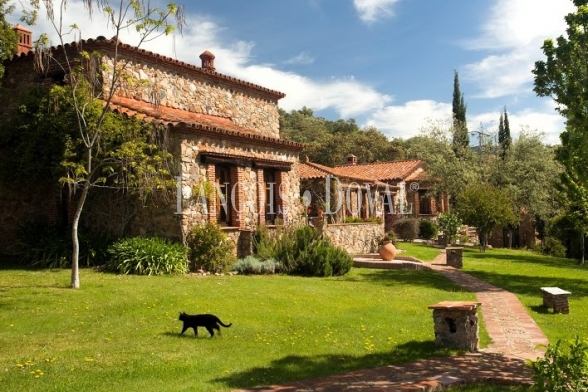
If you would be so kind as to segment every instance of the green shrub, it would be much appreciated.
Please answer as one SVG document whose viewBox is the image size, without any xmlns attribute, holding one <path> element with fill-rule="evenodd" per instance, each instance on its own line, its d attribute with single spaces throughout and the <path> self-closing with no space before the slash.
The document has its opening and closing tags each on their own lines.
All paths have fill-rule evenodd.
<svg viewBox="0 0 588 392">
<path fill-rule="evenodd" d="M 19 263 L 28 266 L 40 268 L 66 268 L 71 266 L 73 250 L 73 243 L 70 229 L 62 229 L 58 225 L 49 223 L 45 220 L 35 220 L 24 223 L 18 230 L 16 244 L 16 255 Z M 95 266 L 104 264 L 108 258 L 108 247 L 114 242 L 114 236 L 106 232 L 95 232 L 80 228 L 78 238 L 80 248 L 78 261 L 81 266 Z"/>
<path fill-rule="evenodd" d="M 222 230 L 217 223 L 209 222 L 204 225 L 195 226 L 189 233 L 187 237 L 188 253 L 188 259 L 190 263 L 190 270 L 195 271 L 199 269 L 214 273 L 227 272 L 236 261 L 235 250 L 235 244 Z"/>
<path fill-rule="evenodd" d="M 554 237 L 547 237 L 544 243 L 541 248 L 541 253 L 555 257 L 566 258 L 566 247 L 562 244 L 560 240 Z"/>
<path fill-rule="evenodd" d="M 458 215 L 451 212 L 446 212 L 448 213 L 443 213 L 438 216 L 438 224 L 439 228 L 447 238 L 448 245 L 454 243 L 457 238 L 457 235 L 461 226 L 461 220 Z"/>
<path fill-rule="evenodd" d="M 264 247 L 263 249 L 272 249 L 271 255 L 264 255 L 279 261 L 282 267 L 284 272 L 292 275 L 311 276 L 338 276 L 346 274 L 351 268 L 353 264 L 353 260 L 345 250 L 333 246 L 329 240 L 319 238 L 317 232 L 311 227 L 306 226 L 298 228 L 285 228 L 278 232 L 273 236 L 265 238 L 273 244 Z"/>
<path fill-rule="evenodd" d="M 254 274 L 270 274 L 279 273 L 281 268 L 279 263 L 272 259 L 268 259 L 263 261 L 254 256 L 250 255 L 242 259 L 239 259 L 236 264 L 232 267 L 232 271 L 235 271 L 241 274 L 249 275 Z"/>
<path fill-rule="evenodd" d="M 347 217 L 344 219 L 344 223 L 362 223 L 364 222 L 362 218 L 360 217 Z"/>
<path fill-rule="evenodd" d="M 276 238 L 282 230 L 278 228 L 274 232 L 270 232 L 270 230 L 265 226 L 259 226 L 253 236 L 253 250 L 256 255 L 262 260 L 270 259 L 274 257 L 276 250 Z"/>
<path fill-rule="evenodd" d="M 396 245 L 397 240 L 396 235 L 394 231 L 390 230 L 381 237 L 375 238 L 375 243 L 373 247 L 377 248 L 378 247 L 383 245 L 389 242 L 393 244 L 394 245 Z"/>
<path fill-rule="evenodd" d="M 549 344 L 545 356 L 531 363 L 534 375 L 535 386 L 539 391 L 552 392 L 575 391 L 588 391 L 588 340 L 581 340 L 577 335 L 575 340 L 566 342 L 568 347 L 562 347 L 562 341 L 560 340 L 554 344 Z"/>
<path fill-rule="evenodd" d="M 117 272 L 123 274 L 152 275 L 156 275 L 178 273 L 178 274 L 185 273 L 187 269 L 186 248 L 181 244 L 157 237 L 144 238 L 140 237 L 130 238 L 122 239 L 116 242 L 109 247 L 108 251 L 111 256 L 109 260 L 105 265 L 105 270 Z"/>
<path fill-rule="evenodd" d="M 351 269 L 353 265 L 353 259 L 345 249 L 337 247 L 331 245 L 329 248 L 328 260 L 331 265 L 332 269 L 332 276 L 342 276 L 348 273 Z"/>
<path fill-rule="evenodd" d="M 414 218 L 401 218 L 393 223 L 392 228 L 398 237 L 399 238 L 404 241 L 411 241 L 417 238 L 419 225 L 418 220 Z"/>
<path fill-rule="evenodd" d="M 419 238 L 423 239 L 428 240 L 432 239 L 436 237 L 438 232 L 438 227 L 436 223 L 433 221 L 424 219 L 419 221 Z"/>
</svg>

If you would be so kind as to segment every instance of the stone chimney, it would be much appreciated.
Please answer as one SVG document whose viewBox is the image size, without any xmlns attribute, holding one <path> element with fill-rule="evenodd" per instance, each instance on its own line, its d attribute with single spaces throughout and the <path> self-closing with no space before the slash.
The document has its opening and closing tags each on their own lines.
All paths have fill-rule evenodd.
<svg viewBox="0 0 588 392">
<path fill-rule="evenodd" d="M 351 154 L 349 154 L 346 159 L 347 159 L 347 161 L 346 165 L 351 166 L 353 166 L 357 164 L 357 157 L 355 155 Z"/>
<path fill-rule="evenodd" d="M 16 33 L 18 37 L 18 45 L 16 55 L 20 55 L 23 53 L 27 53 L 32 50 L 32 32 L 20 24 L 17 24 L 13 29 Z"/>
<path fill-rule="evenodd" d="M 199 56 L 202 61 L 202 68 L 207 69 L 213 71 L 215 71 L 214 61 L 215 57 L 212 53 L 207 50 L 207 51 L 204 52 Z"/>
</svg>

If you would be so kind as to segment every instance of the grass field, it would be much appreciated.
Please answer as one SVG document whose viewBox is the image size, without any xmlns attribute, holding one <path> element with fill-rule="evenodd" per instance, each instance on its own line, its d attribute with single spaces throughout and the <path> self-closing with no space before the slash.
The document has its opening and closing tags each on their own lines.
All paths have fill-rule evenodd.
<svg viewBox="0 0 588 392">
<path fill-rule="evenodd" d="M 446 355 L 450 352 L 435 347 L 429 305 L 442 300 L 470 300 L 476 298 L 432 271 L 354 270 L 346 277 L 321 279 L 284 276 L 176 276 L 146 277 L 105 274 L 91 270 L 81 270 L 81 290 L 68 289 L 69 270 L 0 270 L 0 391 L 101 391 L 124 390 L 164 391 L 221 391 L 279 383 L 396 363 L 408 362 L 429 356 Z M 474 249 L 464 249 L 464 271 L 516 294 L 551 341 L 588 335 L 588 267 L 578 267 L 573 260 L 555 259 L 524 251 L 496 249 L 482 253 Z M 215 313 L 226 323 L 234 325 L 212 340 L 203 328 L 195 338 L 191 330 L 180 337 L 181 323 L 177 318 L 180 311 L 191 313 Z M 539 287 L 558 286 L 572 292 L 569 315 L 556 315 L 541 307 L 542 299 Z M 421 260 L 430 261 L 439 253 L 437 249 L 418 244 L 400 243 L 400 248 Z M 457 391 L 524 391 L 522 387 L 480 385 L 463 387 Z M 488 336 L 481 330 L 482 343 Z"/>
<path fill-rule="evenodd" d="M 402 242 L 400 241 L 396 243 L 396 247 L 402 251 L 400 254 L 404 256 L 411 256 L 416 258 L 422 261 L 428 262 L 432 261 L 439 255 L 440 251 L 438 248 L 427 245 L 422 243 L 408 242 Z"/>
<path fill-rule="evenodd" d="M 553 258 L 522 250 L 491 249 L 483 253 L 473 249 L 464 249 L 464 271 L 492 284 L 514 293 L 526 307 L 529 313 L 549 339 L 553 343 L 560 339 L 572 339 L 576 334 L 588 339 L 588 266 L 578 266 L 575 260 Z M 542 294 L 539 287 L 553 287 L 559 287 L 572 293 L 569 299 L 570 307 L 570 314 L 553 314 L 552 309 L 548 310 L 542 307 Z"/>
<path fill-rule="evenodd" d="M 431 312 L 426 306 L 441 300 L 469 300 L 475 297 L 430 271 L 390 271 L 353 269 L 347 277 L 322 279 L 281 276 L 173 276 L 153 277 L 121 276 L 81 270 L 81 290 L 68 289 L 69 270 L 29 271 L 14 269 L 0 271 L 0 391 L 107 391 L 130 390 L 157 391 L 220 391 L 279 383 L 395 363 L 405 362 L 449 353 L 435 347 Z M 177 318 L 180 311 L 191 313 L 215 313 L 226 323 L 232 322 L 233 326 L 211 339 L 203 328 L 195 338 L 191 330 L 180 337 L 181 323 Z"/>
</svg>

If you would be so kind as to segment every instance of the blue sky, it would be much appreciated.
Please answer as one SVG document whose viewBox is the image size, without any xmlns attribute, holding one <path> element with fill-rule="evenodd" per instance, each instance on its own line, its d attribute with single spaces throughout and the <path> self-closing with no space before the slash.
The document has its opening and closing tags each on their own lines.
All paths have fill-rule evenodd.
<svg viewBox="0 0 588 392">
<path fill-rule="evenodd" d="M 548 98 L 537 98 L 532 90 L 534 62 L 544 58 L 540 48 L 545 38 L 554 38 L 564 33 L 566 27 L 563 17 L 575 8 L 570 0 L 218 0 L 176 1 L 184 5 L 188 25 L 183 36 L 153 41 L 144 48 L 198 65 L 200 53 L 207 49 L 215 54 L 217 71 L 286 93 L 287 97 L 280 101 L 280 106 L 288 111 L 306 106 L 313 109 L 316 115 L 330 119 L 353 118 L 362 126 L 373 125 L 389 136 L 404 138 L 418 135 L 422 127 L 433 121 L 450 119 L 454 69 L 459 72 L 461 89 L 465 97 L 470 130 L 496 131 L 501 109 L 508 107 L 511 130 L 515 137 L 523 128 L 545 133 L 545 142 L 552 144 L 558 143 L 564 121 L 554 110 L 555 104 Z M 79 0 L 69 0 L 66 20 L 82 26 L 82 38 L 112 35 L 99 15 L 87 22 Z M 51 28 L 44 19 L 33 29 L 35 37 L 41 32 L 50 32 Z M 133 34 L 122 38 L 125 43 L 133 44 Z"/>
</svg>

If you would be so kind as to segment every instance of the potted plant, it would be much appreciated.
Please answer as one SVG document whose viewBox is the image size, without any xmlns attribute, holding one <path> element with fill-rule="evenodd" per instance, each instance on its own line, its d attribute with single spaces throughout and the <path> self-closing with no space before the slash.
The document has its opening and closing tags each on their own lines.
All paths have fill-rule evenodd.
<svg viewBox="0 0 588 392">
<path fill-rule="evenodd" d="M 378 242 L 378 253 L 384 261 L 389 261 L 393 260 L 396 255 L 397 251 L 395 245 L 396 237 L 393 231 L 390 231 L 384 235 Z"/>
</svg>

